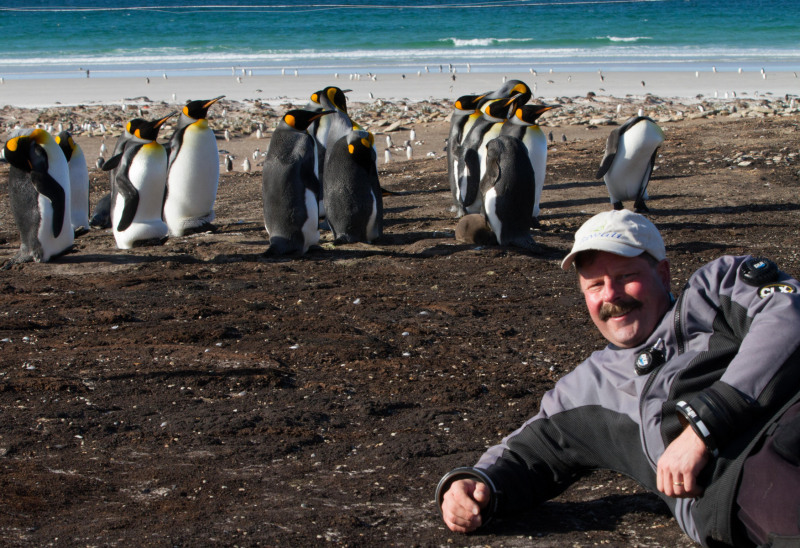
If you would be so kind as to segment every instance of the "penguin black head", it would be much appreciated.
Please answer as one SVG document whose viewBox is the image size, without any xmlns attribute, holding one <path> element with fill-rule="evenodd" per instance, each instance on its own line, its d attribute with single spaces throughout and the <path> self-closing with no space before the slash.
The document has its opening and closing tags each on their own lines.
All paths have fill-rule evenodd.
<svg viewBox="0 0 800 548">
<path fill-rule="evenodd" d="M 75 148 L 75 143 L 73 139 L 71 134 L 67 131 L 62 131 L 59 135 L 55 137 L 55 140 L 64 154 L 68 162 L 70 161 L 72 155 Z"/>
<path fill-rule="evenodd" d="M 372 133 L 364 130 L 355 130 L 346 136 L 348 147 L 348 151 L 353 158 L 360 164 L 367 166 L 375 163 L 375 153 L 373 148 L 374 142 L 374 137 Z"/>
<path fill-rule="evenodd" d="M 520 105 L 525 103 L 532 97 L 532 92 L 528 85 L 521 81 L 512 79 L 505 82 L 501 87 L 494 91 L 486 94 L 486 99 L 490 100 L 492 99 L 509 98 L 518 94 L 522 94 Z"/>
<path fill-rule="evenodd" d="M 157 139 L 159 130 L 166 121 L 178 113 L 175 111 L 158 120 L 150 121 L 139 118 L 134 119 L 128 122 L 126 129 L 132 135 L 138 138 L 146 140 L 153 141 Z"/>
<path fill-rule="evenodd" d="M 5 144 L 4 149 L 4 156 L 9 164 L 25 172 L 37 171 L 46 173 L 48 169 L 48 161 L 43 145 L 48 135 L 43 129 L 36 129 L 28 135 L 21 135 L 8 140 Z"/>
<path fill-rule="evenodd" d="M 322 90 L 315 92 L 311 97 L 311 101 L 319 105 L 324 108 L 329 108 L 333 107 L 347 114 L 347 102 L 345 94 L 348 90 L 341 90 L 340 88 L 333 86 L 328 86 Z"/>
<path fill-rule="evenodd" d="M 468 111 L 473 111 L 478 109 L 482 101 L 486 97 L 486 93 L 481 95 L 466 95 L 458 98 L 455 103 L 455 107 L 457 110 Z"/>
<path fill-rule="evenodd" d="M 285 113 L 281 122 L 298 131 L 306 131 L 313 122 L 323 116 L 335 112 L 334 110 L 318 111 L 318 112 L 300 109 L 293 109 Z"/>
<path fill-rule="evenodd" d="M 196 120 L 206 118 L 209 108 L 216 102 L 226 96 L 223 95 L 210 100 L 199 100 L 189 101 L 182 109 L 182 114 Z"/>
<path fill-rule="evenodd" d="M 561 107 L 559 105 L 524 105 L 517 107 L 513 114 L 514 118 L 526 124 L 534 125 L 537 119 L 544 113 L 552 109 Z"/>
<path fill-rule="evenodd" d="M 509 98 L 493 100 L 485 104 L 482 108 L 483 112 L 489 116 L 496 118 L 503 119 L 507 118 L 516 110 L 516 106 L 520 104 L 520 101 L 524 98 L 523 94 L 517 94 Z"/>
</svg>

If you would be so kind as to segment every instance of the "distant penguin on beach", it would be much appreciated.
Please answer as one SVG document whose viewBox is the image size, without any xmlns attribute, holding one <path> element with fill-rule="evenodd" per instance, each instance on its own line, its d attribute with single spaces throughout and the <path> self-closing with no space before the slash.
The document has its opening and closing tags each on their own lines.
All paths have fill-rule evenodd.
<svg viewBox="0 0 800 548">
<path fill-rule="evenodd" d="M 33 261 L 46 262 L 71 248 L 74 242 L 70 210 L 71 199 L 68 162 L 52 136 L 43 129 L 15 130 L 3 148 L 3 156 L 9 164 L 9 175 L 8 192 L 11 211 L 20 234 L 21 245 L 18 253 L 3 265 L 4 270 L 16 264 Z"/>
<path fill-rule="evenodd" d="M 70 182 L 71 205 L 70 206 L 72 227 L 75 235 L 79 235 L 89 230 L 89 174 L 85 156 L 81 148 L 68 131 L 62 131 L 55 139 L 62 151 L 68 163 Z"/>
<path fill-rule="evenodd" d="M 624 200 L 634 200 L 635 212 L 648 212 L 645 202 L 648 198 L 647 189 L 654 165 L 658 149 L 665 139 L 663 131 L 651 118 L 643 116 L 633 116 L 622 125 L 612 131 L 607 140 L 605 154 L 596 176 L 598 178 L 603 177 L 614 209 L 622 209 Z"/>
<path fill-rule="evenodd" d="M 373 135 L 365 130 L 355 130 L 329 146 L 323 185 L 326 190 L 327 212 L 327 219 L 334 236 L 334 243 L 371 242 L 382 235 L 383 210 L 382 195 L 377 170 Z"/>
<path fill-rule="evenodd" d="M 163 207 L 163 218 L 168 227 L 170 236 L 178 236 L 209 229 L 215 217 L 214 207 L 219 183 L 219 152 L 214 131 L 208 126 L 207 116 L 209 108 L 225 96 L 221 96 L 208 100 L 200 100 L 190 101 L 182 108 L 175 131 L 171 137 L 168 148 L 168 166 L 167 189 Z"/>
<path fill-rule="evenodd" d="M 164 123 L 178 112 L 173 112 L 163 118 L 153 121 L 137 118 L 128 122 L 125 133 L 120 136 L 113 156 L 104 164 L 104 170 L 110 171 L 112 191 L 110 205 L 110 214 L 114 236 L 118 249 L 129 249 L 135 246 L 159 244 L 165 240 L 168 234 L 168 228 L 162 218 L 162 209 L 166 187 L 168 158 L 165 148 L 156 141 L 159 130 Z"/>
<path fill-rule="evenodd" d="M 482 211 L 497 240 L 499 245 L 510 245 L 530 250 L 535 247 L 530 231 L 530 213 L 533 207 L 535 193 L 534 188 L 529 182 L 534 179 L 534 173 L 528 158 L 528 150 L 519 138 L 507 136 L 499 136 L 488 143 L 486 149 L 486 171 L 481 181 L 480 189 L 483 196 Z"/>
<path fill-rule="evenodd" d="M 506 135 L 520 139 L 527 149 L 528 157 L 535 176 L 534 185 L 535 190 L 533 207 L 531 216 L 532 222 L 537 223 L 540 212 L 540 199 L 545 180 L 547 159 L 547 138 L 537 123 L 538 118 L 546 112 L 558 107 L 558 105 L 524 105 L 517 108 L 502 127 L 501 134 Z"/>
<path fill-rule="evenodd" d="M 315 172 L 316 153 L 314 139 L 306 130 L 313 122 L 323 116 L 330 115 L 333 111 L 313 111 L 296 109 L 286 112 L 272 136 L 266 155 L 262 172 L 262 198 L 265 228 L 269 236 L 270 245 L 266 253 L 270 255 L 303 254 L 312 246 L 319 242 L 319 217 L 318 204 L 320 183 Z"/>
</svg>

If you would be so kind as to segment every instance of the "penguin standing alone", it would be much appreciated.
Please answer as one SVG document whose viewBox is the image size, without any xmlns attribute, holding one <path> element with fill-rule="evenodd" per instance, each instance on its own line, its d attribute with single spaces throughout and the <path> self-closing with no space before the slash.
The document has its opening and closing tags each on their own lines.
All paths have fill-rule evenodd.
<svg viewBox="0 0 800 548">
<path fill-rule="evenodd" d="M 72 228 L 75 235 L 80 235 L 89 230 L 89 177 L 88 168 L 84 154 L 81 148 L 74 140 L 71 134 L 67 131 L 62 131 L 55 139 L 64 154 L 68 164 L 70 183 L 71 202 L 70 207 Z"/>
<path fill-rule="evenodd" d="M 354 130 L 331 145 L 328 151 L 323 185 L 326 189 L 327 211 L 327 218 L 334 235 L 334 243 L 372 242 L 382 234 L 383 205 L 382 196 L 377 170 L 373 134 L 364 130 Z"/>
<path fill-rule="evenodd" d="M 515 110 L 502 129 L 501 134 L 515 137 L 521 140 L 528 152 L 528 157 L 535 176 L 534 185 L 535 190 L 533 207 L 531 215 L 534 224 L 538 224 L 538 219 L 540 212 L 540 200 L 546 174 L 547 152 L 547 139 L 537 123 L 537 119 L 545 112 L 559 106 L 557 105 L 523 105 Z"/>
<path fill-rule="evenodd" d="M 320 185 L 315 170 L 315 149 L 314 140 L 307 130 L 311 122 L 334 111 L 322 111 L 318 112 L 296 109 L 286 112 L 272 136 L 262 171 L 262 196 L 265 227 L 269 236 L 270 246 L 267 251 L 267 255 L 302 254 L 319 241 L 319 215 L 318 202 Z"/>
<path fill-rule="evenodd" d="M 42 129 L 16 131 L 6 143 L 3 152 L 4 158 L 10 163 L 8 191 L 11 209 L 20 234 L 21 244 L 18 254 L 4 264 L 3 269 L 7 269 L 16 264 L 33 261 L 45 262 L 69 249 L 74 242 L 70 211 L 71 199 L 69 177 L 69 169 L 66 158 L 51 135 Z"/>
<path fill-rule="evenodd" d="M 534 201 L 534 189 L 530 182 L 535 175 L 528 159 L 528 150 L 520 139 L 508 136 L 500 136 L 490 141 L 486 147 L 487 165 L 485 174 L 481 181 L 481 192 L 483 196 L 482 212 L 486 218 L 500 245 L 511 245 L 529 250 L 535 247 L 530 231 L 530 214 Z"/>
<path fill-rule="evenodd" d="M 215 217 L 214 207 L 219 183 L 219 153 L 214 132 L 210 129 L 206 118 L 209 108 L 225 96 L 207 100 L 190 101 L 182 108 L 176 129 L 169 142 L 169 149 L 167 191 L 163 207 L 163 218 L 169 229 L 170 236 L 180 236 L 209 229 Z"/>
<path fill-rule="evenodd" d="M 156 141 L 160 127 L 178 112 L 173 112 L 157 121 L 149 121 L 139 118 L 130 121 L 126 127 L 126 132 L 121 135 L 115 149 L 115 154 L 104 164 L 104 170 L 111 171 L 111 188 L 110 213 L 113 231 L 118 249 L 129 249 L 138 245 L 161 244 L 168 234 L 168 228 L 162 218 L 162 209 L 166 187 L 168 157 L 165 148 Z"/>
<path fill-rule="evenodd" d="M 603 177 L 614 209 L 623 209 L 623 200 L 634 200 L 635 211 L 640 213 L 649 211 L 644 201 L 648 199 L 647 188 L 652 172 L 658 149 L 665 137 L 663 131 L 651 118 L 643 116 L 633 116 L 621 126 L 613 130 L 607 140 L 605 154 L 596 176 L 598 178 Z"/>
</svg>

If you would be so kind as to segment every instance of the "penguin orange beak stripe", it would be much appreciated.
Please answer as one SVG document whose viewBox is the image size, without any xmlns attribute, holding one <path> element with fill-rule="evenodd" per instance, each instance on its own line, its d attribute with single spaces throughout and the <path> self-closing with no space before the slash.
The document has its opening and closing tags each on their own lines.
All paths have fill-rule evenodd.
<svg viewBox="0 0 800 548">
<path fill-rule="evenodd" d="M 203 105 L 203 108 L 208 108 L 216 102 L 221 99 L 225 97 L 225 95 L 223 95 L 218 97 L 217 97 L 208 101 L 208 102 Z"/>
<path fill-rule="evenodd" d="M 179 113 L 177 112 L 179 111 L 173 111 L 173 112 L 164 117 L 156 122 L 154 125 L 155 128 L 159 128 L 162 125 L 169 119 Z"/>
</svg>

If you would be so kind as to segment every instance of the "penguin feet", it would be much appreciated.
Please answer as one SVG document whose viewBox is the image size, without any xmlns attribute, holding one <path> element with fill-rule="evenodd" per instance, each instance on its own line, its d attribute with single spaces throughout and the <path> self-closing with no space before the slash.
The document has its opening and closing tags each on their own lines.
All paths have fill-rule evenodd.
<svg viewBox="0 0 800 548">
<path fill-rule="evenodd" d="M 74 229 L 74 237 L 78 237 L 83 235 L 89 232 L 89 228 L 85 226 L 81 226 Z"/>
<path fill-rule="evenodd" d="M 167 236 L 160 237 L 138 240 L 132 242 L 131 247 L 135 248 L 140 247 L 144 247 L 159 246 L 164 244 L 168 240 Z"/>
<path fill-rule="evenodd" d="M 622 202 L 620 201 L 618 201 L 613 203 L 613 209 L 618 211 L 623 209 L 624 207 Z"/>
<path fill-rule="evenodd" d="M 531 217 L 530 222 L 530 228 L 538 229 L 541 228 L 540 222 L 538 218 L 539 217 Z"/>
<path fill-rule="evenodd" d="M 634 206 L 634 211 L 637 213 L 645 213 L 649 212 L 649 208 L 646 205 L 644 200 L 640 198 L 635 201 Z"/>
</svg>

